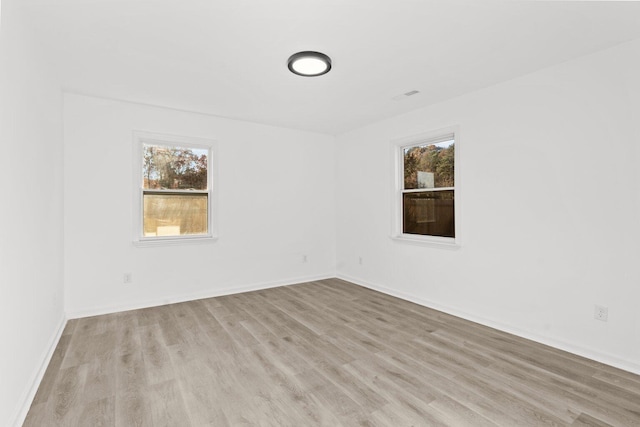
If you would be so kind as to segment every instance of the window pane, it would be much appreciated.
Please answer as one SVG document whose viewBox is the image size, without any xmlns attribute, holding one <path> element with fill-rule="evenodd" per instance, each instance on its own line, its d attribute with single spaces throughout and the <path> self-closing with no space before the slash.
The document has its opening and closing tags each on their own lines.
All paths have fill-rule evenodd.
<svg viewBox="0 0 640 427">
<path fill-rule="evenodd" d="M 208 215 L 207 211 L 208 201 L 208 194 L 144 194 L 143 219 L 144 237 L 161 236 L 199 235 L 208 233 Z"/>
<path fill-rule="evenodd" d="M 143 189 L 184 189 L 207 190 L 207 162 L 208 150 L 204 149 L 170 146 L 143 144 Z"/>
<path fill-rule="evenodd" d="M 447 237 L 455 237 L 454 208 L 454 191 L 446 190 L 442 191 L 411 193 L 407 193 L 403 194 L 403 233 Z"/>
<path fill-rule="evenodd" d="M 403 149 L 404 159 L 404 189 L 433 188 L 454 187 L 454 140 L 448 141 L 411 147 Z"/>
</svg>

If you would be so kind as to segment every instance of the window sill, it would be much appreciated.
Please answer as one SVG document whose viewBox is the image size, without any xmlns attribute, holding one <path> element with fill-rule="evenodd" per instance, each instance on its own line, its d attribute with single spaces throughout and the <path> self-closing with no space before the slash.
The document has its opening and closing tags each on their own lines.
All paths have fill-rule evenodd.
<svg viewBox="0 0 640 427">
<path fill-rule="evenodd" d="M 186 237 L 177 237 L 155 238 L 138 239 L 133 241 L 133 245 L 137 247 L 146 247 L 169 246 L 174 246 L 196 244 L 204 244 L 213 243 L 218 240 L 217 236 L 207 235 L 208 236 Z"/>
<path fill-rule="evenodd" d="M 433 236 L 423 236 L 407 234 L 400 234 L 398 235 L 392 235 L 391 239 L 397 242 L 416 245 L 443 249 L 458 250 L 461 246 L 454 238 L 450 238 Z"/>
</svg>

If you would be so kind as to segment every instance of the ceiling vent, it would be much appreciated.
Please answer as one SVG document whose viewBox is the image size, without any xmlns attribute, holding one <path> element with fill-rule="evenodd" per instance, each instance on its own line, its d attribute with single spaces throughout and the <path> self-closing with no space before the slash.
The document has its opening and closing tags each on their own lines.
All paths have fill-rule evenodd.
<svg viewBox="0 0 640 427">
<path fill-rule="evenodd" d="M 392 99 L 397 101 L 405 99 L 409 97 L 417 94 L 420 93 L 418 90 L 411 90 L 411 91 L 395 96 Z"/>
</svg>

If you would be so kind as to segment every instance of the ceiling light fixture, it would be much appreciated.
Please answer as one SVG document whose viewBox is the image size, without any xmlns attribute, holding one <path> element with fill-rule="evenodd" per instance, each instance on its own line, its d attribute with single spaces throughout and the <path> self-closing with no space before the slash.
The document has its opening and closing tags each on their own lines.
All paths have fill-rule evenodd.
<svg viewBox="0 0 640 427">
<path fill-rule="evenodd" d="M 304 52 L 299 52 L 291 56 L 288 60 L 288 68 L 293 73 L 302 76 L 313 77 L 322 75 L 328 73 L 331 69 L 332 64 L 330 58 L 323 53 L 311 51 L 302 51 Z"/>
</svg>

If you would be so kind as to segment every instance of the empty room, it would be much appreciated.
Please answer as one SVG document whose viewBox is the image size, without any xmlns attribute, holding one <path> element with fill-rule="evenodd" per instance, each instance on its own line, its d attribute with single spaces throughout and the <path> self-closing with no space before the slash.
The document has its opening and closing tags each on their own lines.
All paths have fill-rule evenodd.
<svg viewBox="0 0 640 427">
<path fill-rule="evenodd" d="M 0 230 L 0 426 L 640 426 L 640 2 L 336 0 L 0 0 L 0 180 L 3 189 Z"/>
</svg>

